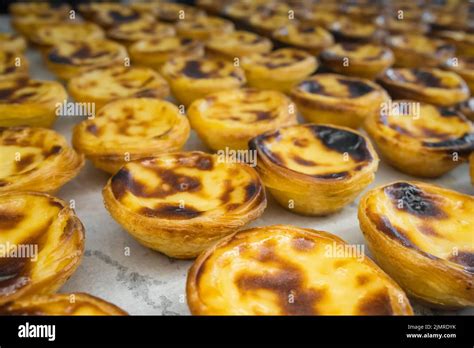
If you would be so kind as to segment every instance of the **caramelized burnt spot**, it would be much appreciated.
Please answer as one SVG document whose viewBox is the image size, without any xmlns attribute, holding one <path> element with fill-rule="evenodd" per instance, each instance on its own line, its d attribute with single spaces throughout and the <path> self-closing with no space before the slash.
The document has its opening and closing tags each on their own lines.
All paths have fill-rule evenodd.
<svg viewBox="0 0 474 348">
<path fill-rule="evenodd" d="M 353 80 L 347 79 L 338 79 L 337 81 L 341 84 L 347 87 L 350 96 L 353 98 L 359 97 L 374 91 L 374 88 L 370 86 L 362 81 Z"/>
<path fill-rule="evenodd" d="M 249 150 L 254 151 L 260 151 L 268 158 L 274 163 L 279 165 L 284 166 L 286 162 L 283 157 L 276 153 L 272 151 L 267 147 L 265 143 L 271 141 L 274 139 L 280 139 L 281 135 L 280 131 L 276 130 L 278 131 L 268 132 L 255 137 L 249 141 Z"/>
<path fill-rule="evenodd" d="M 358 307 L 358 311 L 363 315 L 392 315 L 393 313 L 390 297 L 386 289 L 384 289 L 369 294 L 359 300 Z"/>
<path fill-rule="evenodd" d="M 312 240 L 307 238 L 301 237 L 297 237 L 292 239 L 292 247 L 297 251 L 310 251 L 314 249 L 316 245 L 316 243 Z"/>
<path fill-rule="evenodd" d="M 357 162 L 368 161 L 372 160 L 372 156 L 369 151 L 365 139 L 361 136 L 355 133 L 349 131 L 323 126 L 311 126 L 311 129 L 316 137 L 328 148 L 342 154 L 346 153 Z"/>
<path fill-rule="evenodd" d="M 122 12 L 115 10 L 110 10 L 109 9 L 108 14 L 113 21 L 117 23 L 128 22 L 135 20 L 139 18 L 140 18 L 140 14 L 138 12 L 132 11 L 122 11 Z"/>
<path fill-rule="evenodd" d="M 473 273 L 474 273 L 474 253 L 466 251 L 459 251 L 454 255 L 453 255 L 448 259 L 451 261 L 463 266 L 468 272 Z"/>
<path fill-rule="evenodd" d="M 30 283 L 31 279 L 25 273 L 26 268 L 29 263 L 29 259 L 22 257 L 0 257 L 0 296 L 7 296 L 13 293 L 26 286 Z"/>
<path fill-rule="evenodd" d="M 391 238 L 400 242 L 404 246 L 415 250 L 419 250 L 417 246 L 412 242 L 408 236 L 408 233 L 402 230 L 401 228 L 393 226 L 389 219 L 385 216 L 374 216 L 369 211 L 368 215 L 371 216 L 371 220 L 377 225 L 377 229 L 381 231 Z"/>
<path fill-rule="evenodd" d="M 218 70 L 214 69 L 208 71 L 204 71 L 203 69 L 203 65 L 201 61 L 194 60 L 190 60 L 185 63 L 185 65 L 182 70 L 182 73 L 186 76 L 191 78 L 200 79 L 210 78 L 218 73 Z"/>
<path fill-rule="evenodd" d="M 414 69 L 413 68 L 412 73 L 418 83 L 428 86 L 435 87 L 443 87 L 441 80 L 435 75 L 432 73 L 428 71 L 418 69 Z"/>
<path fill-rule="evenodd" d="M 35 162 L 35 158 L 37 157 L 33 154 L 25 154 L 27 155 L 21 156 L 20 160 L 15 162 L 16 164 L 17 173 L 22 171 L 29 166 Z"/>
<path fill-rule="evenodd" d="M 465 155 L 469 155 L 474 149 L 474 133 L 466 133 L 462 136 L 457 138 L 453 138 L 440 141 L 436 142 L 432 142 L 424 141 L 423 144 L 424 146 L 435 149 L 445 149 L 449 152 L 454 151 L 460 152 L 460 154 Z"/>
<path fill-rule="evenodd" d="M 296 265 L 279 257 L 274 251 L 271 245 L 263 245 L 257 260 L 264 263 L 269 262 L 277 266 L 277 271 L 260 274 L 253 274 L 248 272 L 242 273 L 236 277 L 235 282 L 238 288 L 242 289 L 243 293 L 252 291 L 265 290 L 270 291 L 277 295 L 280 308 L 284 315 L 317 315 L 316 305 L 324 298 L 325 291 L 321 289 L 314 289 L 305 287 L 305 277 L 300 268 Z M 289 301 L 290 296 L 293 296 L 293 301 Z"/>
<path fill-rule="evenodd" d="M 302 91 L 313 94 L 330 95 L 325 90 L 324 86 L 323 86 L 318 82 L 314 80 L 306 80 L 299 84 L 299 87 Z"/>
<path fill-rule="evenodd" d="M 434 218 L 439 219 L 446 218 L 447 216 L 433 196 L 425 192 L 418 187 L 409 183 L 399 182 L 384 188 L 384 193 L 391 199 L 392 203 L 397 210 L 403 211 L 421 218 Z"/>
<path fill-rule="evenodd" d="M 3 230 L 8 230 L 13 229 L 24 219 L 24 215 L 16 212 L 5 210 L 0 210 L 0 231 Z"/>
<path fill-rule="evenodd" d="M 161 204 L 158 206 L 153 208 L 145 207 L 141 208 L 140 211 L 141 214 L 149 217 L 158 217 L 170 219 L 191 219 L 200 216 L 202 212 L 191 206 L 181 206 L 178 204 Z"/>
</svg>

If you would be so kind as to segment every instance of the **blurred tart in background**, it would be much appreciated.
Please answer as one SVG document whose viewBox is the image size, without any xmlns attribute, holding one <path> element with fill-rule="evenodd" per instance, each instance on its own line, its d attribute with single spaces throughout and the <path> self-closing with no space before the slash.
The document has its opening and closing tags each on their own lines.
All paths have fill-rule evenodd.
<svg viewBox="0 0 474 348">
<path fill-rule="evenodd" d="M 378 114 L 382 103 L 389 100 L 387 93 L 377 84 L 369 80 L 335 74 L 317 74 L 306 79 L 295 86 L 291 91 L 290 96 L 303 116 L 308 122 L 319 123 L 324 123 L 345 126 L 353 128 L 358 128 L 362 123 L 366 117 Z"/>
<path fill-rule="evenodd" d="M 129 6 L 125 4 L 109 2 L 102 3 L 98 2 L 95 3 L 79 4 L 79 10 L 82 16 L 106 29 L 113 27 L 120 24 L 136 21 L 147 21 L 151 22 L 154 21 L 153 15 L 141 13 Z"/>
<path fill-rule="evenodd" d="M 16 52 L 4 51 L 0 49 L 0 80 L 17 79 L 23 79 L 28 78 L 28 71 L 29 63 L 26 57 L 20 52 Z"/>
<path fill-rule="evenodd" d="M 152 22 L 145 20 L 140 20 L 138 21 L 128 22 L 122 23 L 113 27 L 107 31 L 107 36 L 111 39 L 116 41 L 128 47 L 136 41 L 150 39 L 158 39 L 165 37 L 174 36 L 176 32 L 173 26 L 166 23 Z"/>
<path fill-rule="evenodd" d="M 331 34 L 326 30 L 324 28 L 308 24 L 299 24 L 291 23 L 279 28 L 273 32 L 272 36 L 274 40 L 277 40 L 281 45 L 286 45 L 308 51 L 309 52 L 314 55 L 318 55 L 324 49 L 334 44 L 334 40 Z"/>
<path fill-rule="evenodd" d="M 293 86 L 315 72 L 318 66 L 316 58 L 309 53 L 298 49 L 288 48 L 283 48 L 268 53 L 254 54 L 241 58 L 241 65 L 244 70 L 249 86 L 260 89 L 272 89 L 284 92 L 289 92 Z"/>
<path fill-rule="evenodd" d="M 212 35 L 206 42 L 206 50 L 212 55 L 222 58 L 233 59 L 237 57 L 241 57 L 256 53 L 267 53 L 271 51 L 273 46 L 272 42 L 268 39 L 252 32 L 244 31 L 235 31 L 228 33 L 223 33 Z"/>
<path fill-rule="evenodd" d="M 227 20 L 217 17 L 202 16 L 198 16 L 191 19 L 187 19 L 178 21 L 175 27 L 179 36 L 182 37 L 191 39 L 202 40 L 204 41 L 210 38 L 211 36 L 222 33 L 229 33 L 234 31 L 234 24 Z"/>
<path fill-rule="evenodd" d="M 0 39 L 1 51 L 7 52 L 24 53 L 24 50 L 25 52 L 27 46 L 26 41 L 23 37 L 17 34 L 13 33 L 1 32 L 0 35 Z"/>
</svg>

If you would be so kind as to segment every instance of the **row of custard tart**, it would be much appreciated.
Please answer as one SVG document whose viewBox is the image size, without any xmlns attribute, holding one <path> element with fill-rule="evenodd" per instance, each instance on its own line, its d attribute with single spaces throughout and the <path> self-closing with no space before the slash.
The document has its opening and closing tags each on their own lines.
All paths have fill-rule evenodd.
<svg viewBox="0 0 474 348">
<path fill-rule="evenodd" d="M 227 236 L 199 255 L 189 271 L 187 279 L 187 300 L 191 313 L 198 315 L 412 315 L 413 311 L 405 293 L 430 307 L 456 309 L 474 306 L 474 292 L 472 281 L 474 273 L 472 235 L 474 201 L 473 197 L 432 185 L 415 182 L 396 182 L 370 190 L 361 200 L 358 216 L 361 228 L 379 267 L 364 255 L 364 251 L 338 254 L 337 249 L 356 247 L 329 233 L 285 225 L 268 226 L 250 229 Z"/>
<path fill-rule="evenodd" d="M 3 246 L 0 258 L 0 270 L 2 277 L 0 284 L 0 315 L 123 315 L 127 313 L 110 303 L 86 294 L 54 294 L 76 270 L 82 258 L 84 250 L 84 227 L 71 208 L 63 201 L 47 194 L 29 191 L 0 192 L 0 242 Z"/>
</svg>

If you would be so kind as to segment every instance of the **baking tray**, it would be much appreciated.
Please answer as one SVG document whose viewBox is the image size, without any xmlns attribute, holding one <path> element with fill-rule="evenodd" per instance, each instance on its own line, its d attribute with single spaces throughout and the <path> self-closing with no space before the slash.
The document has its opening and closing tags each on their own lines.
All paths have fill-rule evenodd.
<svg viewBox="0 0 474 348">
<path fill-rule="evenodd" d="M 109 176 L 105 173 L 95 169 L 88 160 L 85 166 L 77 177 L 63 187 L 56 195 L 67 201 L 74 200 L 76 212 L 86 228 L 86 248 L 82 264 L 59 292 L 86 292 L 102 298 L 115 304 L 134 315 L 188 315 L 189 311 L 186 303 L 185 286 L 187 271 L 193 262 L 173 259 L 140 245 L 117 223 L 111 217 L 103 205 L 101 191 Z M 371 256 L 358 225 L 357 214 L 358 199 L 336 214 L 325 217 L 308 217 L 296 215 L 283 209 L 268 194 L 268 207 L 260 218 L 249 225 L 249 227 L 277 224 L 287 224 L 327 231 L 337 235 L 349 243 L 363 245 L 366 255 Z M 468 166 L 463 164 L 439 179 L 424 181 L 472 195 L 474 190 L 470 183 Z M 56 80 L 55 76 L 47 70 L 38 51 L 28 48 L 26 55 L 30 63 L 30 76 L 35 79 Z M 381 161 L 374 181 L 364 192 L 377 186 L 397 180 L 415 179 L 393 169 Z M 64 135 L 70 142 L 72 126 L 86 118 L 75 116 L 64 116 L 59 118 L 53 129 Z M 422 306 L 410 300 L 417 314 L 434 315 L 452 314 L 467 315 L 474 315 L 474 308 L 455 312 L 437 311 Z M 193 131 L 184 149 L 209 151 L 201 142 Z M 7 14 L 0 17 L 0 31 L 5 32 L 12 31 Z"/>
</svg>

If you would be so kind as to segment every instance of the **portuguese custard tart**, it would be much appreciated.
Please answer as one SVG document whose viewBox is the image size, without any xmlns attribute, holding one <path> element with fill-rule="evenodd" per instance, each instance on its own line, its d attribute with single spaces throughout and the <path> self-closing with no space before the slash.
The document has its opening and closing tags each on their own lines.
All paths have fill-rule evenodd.
<svg viewBox="0 0 474 348">
<path fill-rule="evenodd" d="M 345 42 L 327 48 L 321 53 L 320 58 L 323 65 L 329 68 L 333 71 L 342 74 L 370 79 L 373 79 L 392 65 L 394 61 L 394 56 L 391 50 L 383 46 L 375 44 L 369 43 L 362 44 Z"/>
<path fill-rule="evenodd" d="M 389 99 L 387 93 L 378 85 L 371 81 L 364 79 L 334 74 L 317 74 L 306 79 L 295 86 L 291 91 L 290 96 L 305 119 L 309 122 L 334 124 L 354 128 L 358 128 L 366 117 L 377 114 L 379 112 L 381 104 Z"/>
<path fill-rule="evenodd" d="M 139 12 L 129 6 L 119 3 L 107 2 L 105 3 L 92 3 L 79 5 L 79 9 L 83 17 L 100 25 L 101 27 L 108 28 L 124 23 L 136 21 L 147 21 L 151 22 L 155 20 L 152 15 Z"/>
<path fill-rule="evenodd" d="M 164 64 L 161 72 L 170 85 L 173 96 L 181 103 L 188 105 L 194 100 L 202 98 L 211 93 L 224 90 L 236 89 L 244 85 L 246 81 L 245 75 L 242 69 L 234 65 L 232 61 L 214 58 L 201 58 L 189 59 L 180 57 L 173 59 Z"/>
<path fill-rule="evenodd" d="M 130 46 L 128 50 L 130 54 L 133 65 L 140 65 L 149 67 L 159 71 L 165 63 L 173 58 L 180 57 L 191 59 L 199 58 L 204 56 L 204 44 L 199 41 L 191 39 L 175 37 L 166 37 L 141 40 L 136 42 Z"/>
<path fill-rule="evenodd" d="M 238 23 L 243 23 L 247 21 L 250 17 L 256 13 L 263 13 L 261 12 L 267 9 L 266 4 L 262 1 L 233 1 L 227 4 L 223 10 L 223 15 L 230 18 Z"/>
<path fill-rule="evenodd" d="M 193 258 L 221 238 L 236 231 L 261 215 L 266 206 L 266 199 L 264 189 L 255 170 L 244 164 L 222 160 L 219 156 L 198 152 L 182 152 L 160 155 L 153 158 L 128 163 L 110 178 L 103 191 L 105 205 L 114 219 L 118 221 L 125 229 L 143 245 L 175 258 Z"/>
<path fill-rule="evenodd" d="M 69 18 L 66 13 L 58 12 L 54 10 L 45 10 L 38 13 L 30 13 L 19 16 L 12 17 L 11 22 L 12 25 L 15 30 L 24 36 L 29 39 L 33 36 L 40 27 L 45 26 L 53 26 L 60 23 L 68 22 Z"/>
<path fill-rule="evenodd" d="M 403 290 L 372 261 L 367 256 L 346 253 L 342 256 L 336 256 L 336 249 L 345 249 L 351 246 L 335 235 L 326 232 L 286 225 L 274 225 L 250 229 L 225 237 L 198 257 L 188 273 L 186 288 L 188 306 L 193 315 L 413 315 L 413 310 Z"/>
<path fill-rule="evenodd" d="M 9 11 L 12 16 L 22 16 L 32 14 L 40 14 L 46 11 L 53 11 L 65 14 L 70 12 L 71 8 L 68 4 L 57 4 L 49 2 L 43 1 L 45 2 L 36 1 L 15 2 L 9 5 Z"/>
<path fill-rule="evenodd" d="M 441 31 L 436 33 L 437 37 L 438 37 L 447 42 L 455 46 L 456 48 L 456 53 L 460 55 L 474 56 L 474 33 L 472 32 L 458 31 L 449 30 L 445 31 Z"/>
<path fill-rule="evenodd" d="M 1 50 L 5 52 L 9 52 L 22 53 L 26 50 L 26 45 L 27 47 L 26 41 L 23 37 L 17 34 L 12 33 L 0 32 L 0 40 Z"/>
<path fill-rule="evenodd" d="M 245 31 L 235 31 L 228 33 L 223 33 L 212 35 L 206 42 L 206 48 L 212 55 L 219 56 L 223 58 L 229 58 L 240 57 L 256 53 L 267 53 L 271 51 L 273 46 L 272 42 L 268 39 L 251 32 Z"/>
<path fill-rule="evenodd" d="M 113 27 L 107 31 L 107 36 L 111 39 L 123 44 L 128 47 L 136 41 L 148 39 L 156 39 L 169 36 L 173 36 L 177 33 L 172 25 L 167 23 L 151 22 L 147 20 L 139 20 L 141 21 L 126 22 Z"/>
<path fill-rule="evenodd" d="M 76 153 L 69 145 L 64 137 L 52 130 L 41 128 L 19 127 L 11 127 L 7 128 L 0 128 L 0 193 L 6 191 L 32 190 L 43 192 L 54 192 L 77 175 L 84 164 L 83 156 Z"/>
<path fill-rule="evenodd" d="M 52 48 L 52 46 L 59 46 L 68 41 L 80 41 L 99 40 L 105 38 L 105 33 L 100 27 L 93 23 L 89 22 L 66 22 L 64 23 L 59 23 L 52 26 L 41 26 L 31 37 L 31 41 L 42 49 L 43 52 L 47 53 L 47 50 Z"/>
<path fill-rule="evenodd" d="M 67 294 L 54 294 L 34 296 L 8 303 L 0 307 L 0 316 L 8 316 L 12 315 L 19 316 L 50 316 L 54 315 L 67 316 L 82 316 L 80 315 L 93 316 L 124 315 L 129 314 L 116 306 L 104 300 L 85 293 L 69 293 Z"/>
<path fill-rule="evenodd" d="M 134 67 L 116 66 L 92 70 L 86 72 L 78 76 L 73 77 L 69 82 L 67 87 L 70 94 L 77 102 L 94 102 L 97 110 L 108 102 L 120 98 L 133 97 L 166 98 L 169 94 L 169 88 L 167 82 L 156 72 L 152 69 L 144 67 Z"/>
<path fill-rule="evenodd" d="M 456 73 L 438 69 L 420 68 L 402 68 L 394 69 L 390 68 L 377 80 L 389 93 L 393 98 L 402 99 L 412 99 L 441 106 L 451 106 L 463 102 L 469 98 L 469 89 L 465 81 Z"/>
<path fill-rule="evenodd" d="M 198 17 L 206 16 L 206 12 L 198 8 L 180 3 L 168 2 L 160 2 L 157 10 L 156 15 L 159 20 L 169 22 L 176 22 L 179 20 L 192 20 Z"/>
<path fill-rule="evenodd" d="M 58 103 L 63 103 L 67 98 L 67 94 L 63 86 L 59 83 L 55 81 L 51 81 L 31 80 L 24 77 L 19 79 L 14 79 L 0 80 L 0 127 L 4 127 L 24 125 L 43 127 L 51 127 L 56 119 L 56 111 Z"/>
<path fill-rule="evenodd" d="M 313 3 L 299 11 L 294 12 L 298 15 L 297 19 L 301 22 L 306 24 L 310 24 L 316 26 L 321 26 L 327 29 L 329 28 L 331 24 L 337 21 L 339 17 L 338 6 L 330 7 L 333 4 Z M 325 7 L 325 5 L 329 5 L 327 8 L 321 9 L 321 7 Z"/>
<path fill-rule="evenodd" d="M 406 34 L 416 34 L 420 35 L 425 34 L 429 31 L 430 28 L 428 24 L 420 20 L 412 20 L 405 18 L 401 19 L 390 17 L 385 19 L 380 23 L 378 23 L 381 28 L 386 30 L 391 34 L 395 35 Z"/>
<path fill-rule="evenodd" d="M 328 28 L 337 40 L 344 41 L 356 41 L 363 42 L 372 41 L 376 36 L 378 27 L 374 23 L 356 20 L 346 17 L 339 17 L 338 19 L 330 24 Z"/>
<path fill-rule="evenodd" d="M 284 92 L 289 92 L 293 86 L 315 72 L 318 66 L 316 58 L 309 53 L 302 50 L 290 48 L 283 48 L 268 53 L 254 54 L 243 57 L 241 61 L 247 80 L 249 86 L 260 89 L 272 89 Z"/>
<path fill-rule="evenodd" d="M 201 139 L 209 148 L 216 150 L 228 148 L 236 150 L 240 149 L 245 150 L 248 146 L 248 140 L 266 131 L 275 130 L 280 127 L 297 124 L 296 112 L 290 112 L 291 101 L 281 92 L 269 90 L 243 89 L 237 90 L 223 91 L 212 94 L 204 98 L 194 101 L 188 109 L 188 117 L 192 127 L 198 134 Z"/>
<path fill-rule="evenodd" d="M 177 22 L 176 27 L 177 32 L 179 36 L 191 39 L 202 40 L 206 40 L 213 35 L 220 33 L 228 33 L 234 31 L 234 24 L 227 20 L 219 17 L 203 16 L 198 16 L 188 20 L 181 20 Z"/>
<path fill-rule="evenodd" d="M 73 143 L 75 148 L 93 162 L 95 166 L 112 174 L 129 161 L 153 156 L 159 153 L 176 151 L 181 149 L 189 136 L 190 129 L 188 120 L 175 105 L 167 101 L 150 98 L 124 98 L 108 103 L 97 112 L 96 117 L 82 122 L 74 127 L 73 136 Z"/>
<path fill-rule="evenodd" d="M 474 216 L 474 200 L 473 196 L 463 194 L 437 186 L 420 182 L 399 181 L 380 187 L 368 192 L 360 201 L 358 216 L 360 225 L 371 252 L 382 269 L 386 272 L 411 296 L 434 307 L 457 308 L 474 306 L 474 293 L 472 285 L 474 268 L 472 256 L 474 252 L 473 236 Z"/>
<path fill-rule="evenodd" d="M 356 131 L 347 128 L 325 125 L 304 124 L 280 128 L 279 130 L 264 133 L 250 140 L 248 148 L 257 152 L 257 164 L 256 168 L 263 182 L 280 205 L 293 212 L 305 215 L 323 216 L 336 212 L 354 200 L 359 193 L 374 179 L 374 174 L 378 166 L 378 157 L 369 140 Z"/>
<path fill-rule="evenodd" d="M 288 13 L 280 13 L 276 11 L 270 10 L 271 11 L 263 10 L 265 11 L 255 12 L 248 18 L 248 23 L 252 28 L 255 31 L 262 35 L 270 37 L 274 31 L 281 27 L 288 25 L 288 24 L 298 22 L 294 19 L 290 19 Z"/>
<path fill-rule="evenodd" d="M 56 292 L 74 272 L 80 263 L 84 249 L 84 227 L 71 208 L 64 201 L 44 193 L 30 192 L 8 192 L 0 194 L 0 242 L 4 247 L 1 252 L 0 267 L 2 278 L 0 285 L 0 304 L 4 304 L 34 295 L 42 295 Z"/>
<path fill-rule="evenodd" d="M 442 66 L 458 74 L 467 84 L 470 90 L 471 94 L 474 94 L 474 56 L 460 56 L 448 59 Z"/>
<path fill-rule="evenodd" d="M 309 24 L 297 24 L 291 23 L 277 29 L 273 32 L 272 37 L 280 43 L 284 45 L 288 45 L 294 47 L 305 50 L 314 55 L 318 55 L 324 49 L 334 44 L 334 40 L 331 34 L 323 28 Z"/>
<path fill-rule="evenodd" d="M 365 129 L 377 145 L 384 158 L 392 165 L 401 171 L 411 175 L 431 178 L 438 177 L 451 170 L 466 160 L 470 152 L 474 147 L 474 127 L 471 122 L 458 112 L 450 109 L 437 107 L 433 105 L 407 100 L 397 100 L 393 102 L 394 108 L 390 110 L 382 110 L 377 117 L 367 117 L 365 125 Z"/>
<path fill-rule="evenodd" d="M 407 35 L 391 36 L 386 40 L 388 45 L 392 50 L 395 56 L 395 66 L 400 67 L 413 68 L 422 66 L 423 67 L 437 67 L 447 59 L 455 54 L 455 50 L 454 46 L 448 44 L 442 40 L 429 38 L 423 35 L 411 34 L 405 34 Z"/>
<path fill-rule="evenodd" d="M 14 52 L 4 51 L 0 49 L 0 80 L 19 79 L 28 79 L 28 68 L 29 64 L 27 59 L 24 55 L 19 52 Z"/>
<path fill-rule="evenodd" d="M 49 69 L 61 79 L 68 80 L 72 77 L 92 69 L 106 66 L 119 65 L 123 66 L 127 57 L 127 51 L 122 45 L 110 40 L 93 40 L 89 41 L 72 41 L 64 42 L 57 46 L 54 46 L 48 53 L 46 57 L 46 63 Z"/>
</svg>

